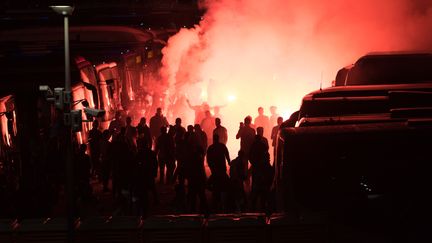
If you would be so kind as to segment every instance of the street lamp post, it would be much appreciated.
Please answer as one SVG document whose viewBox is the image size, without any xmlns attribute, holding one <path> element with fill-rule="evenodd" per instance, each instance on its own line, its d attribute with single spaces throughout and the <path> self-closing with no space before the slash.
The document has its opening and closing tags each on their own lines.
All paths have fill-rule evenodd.
<svg viewBox="0 0 432 243">
<path fill-rule="evenodd" d="M 66 192 L 67 214 L 67 222 L 68 238 L 68 242 L 74 242 L 74 214 L 75 208 L 74 185 L 74 166 L 72 158 L 72 141 L 71 118 L 71 77 L 70 64 L 69 41 L 69 24 L 68 17 L 72 15 L 74 8 L 73 6 L 49 6 L 57 13 L 63 15 L 64 19 L 64 37 L 65 59 L 65 85 L 63 105 L 64 119 L 66 130 L 65 142 L 66 168 Z"/>
</svg>

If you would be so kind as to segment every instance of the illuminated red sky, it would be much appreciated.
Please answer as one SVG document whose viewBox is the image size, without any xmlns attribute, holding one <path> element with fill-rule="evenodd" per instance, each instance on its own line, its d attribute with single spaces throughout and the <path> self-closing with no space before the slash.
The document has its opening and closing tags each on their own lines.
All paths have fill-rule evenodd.
<svg viewBox="0 0 432 243">
<path fill-rule="evenodd" d="M 208 9 L 200 24 L 190 29 L 183 29 L 168 41 L 168 45 L 164 50 L 163 75 L 170 86 L 170 96 L 174 97 L 185 94 L 195 105 L 207 100 L 210 105 L 228 105 L 220 111 L 224 116 L 222 122 L 229 130 L 229 137 L 231 152 L 239 148 L 235 136 L 239 123 L 246 115 L 257 116 L 257 107 L 263 106 L 269 116 L 268 106 L 274 105 L 278 107 L 278 111 L 285 119 L 294 111 L 298 109 L 302 98 L 308 92 L 318 89 L 322 80 L 323 87 L 329 86 L 339 68 L 352 63 L 360 56 L 372 51 L 432 50 L 432 5 L 431 1 L 391 0 L 334 0 L 330 1 L 312 0 L 235 0 L 217 0 L 203 3 Z M 184 113 L 178 114 L 182 116 L 186 124 L 192 123 L 192 113 Z"/>
</svg>

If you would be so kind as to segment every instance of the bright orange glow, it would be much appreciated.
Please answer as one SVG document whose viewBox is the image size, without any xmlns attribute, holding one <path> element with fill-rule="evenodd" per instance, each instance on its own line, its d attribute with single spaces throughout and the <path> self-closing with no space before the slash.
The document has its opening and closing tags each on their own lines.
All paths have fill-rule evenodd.
<svg viewBox="0 0 432 243">
<path fill-rule="evenodd" d="M 77 135 L 78 142 L 79 144 L 83 144 L 84 141 L 83 140 L 82 132 L 78 132 Z"/>
<path fill-rule="evenodd" d="M 227 99 L 229 102 L 233 102 L 238 98 L 234 95 L 229 95 L 228 94 Z"/>
<path fill-rule="evenodd" d="M 382 1 L 368 0 L 335 0 L 329 1 L 313 0 L 309 1 L 297 0 L 236 0 L 209 0 L 204 2 L 208 10 L 199 25 L 189 29 L 184 28 L 168 40 L 168 44 L 164 51 L 162 74 L 169 88 L 170 99 L 174 100 L 184 94 L 194 104 L 200 104 L 206 100 L 210 106 L 225 105 L 220 111 L 223 116 L 222 124 L 229 129 L 229 145 L 232 151 L 237 150 L 239 142 L 235 137 L 239 123 L 246 115 L 257 116 L 257 107 L 262 106 L 266 115 L 270 116 L 269 107 L 273 105 L 278 107 L 278 113 L 287 119 L 291 113 L 298 109 L 302 98 L 308 92 L 324 87 L 329 87 L 339 68 L 354 62 L 360 56 L 372 51 L 412 50 L 417 49 L 432 49 L 432 2 L 422 1 L 400 0 L 386 0 Z M 190 124 L 194 119 L 181 113 L 186 124 Z M 236 95 L 226 93 L 231 90 L 236 90 Z"/>
<path fill-rule="evenodd" d="M 9 133 L 8 126 L 8 120 L 6 116 L 7 115 L 4 115 L 0 116 L 0 124 L 2 140 L 1 144 L 2 142 L 8 146 L 12 146 L 12 134 Z M 13 96 L 9 95 L 9 96 L 2 97 L 0 100 L 0 111 L 3 112 L 9 111 L 6 103 L 13 101 Z M 12 111 L 13 119 L 14 119 L 13 126 L 14 135 L 16 135 L 16 116 L 15 111 Z"/>
</svg>

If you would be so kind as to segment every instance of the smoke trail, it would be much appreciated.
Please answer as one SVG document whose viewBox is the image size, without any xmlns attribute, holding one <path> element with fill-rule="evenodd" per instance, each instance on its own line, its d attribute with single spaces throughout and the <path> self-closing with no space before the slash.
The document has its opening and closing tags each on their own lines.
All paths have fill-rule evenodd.
<svg viewBox="0 0 432 243">
<path fill-rule="evenodd" d="M 354 62 L 358 57 L 372 51 L 421 50 L 432 49 L 432 5 L 431 1 L 391 0 L 376 1 L 372 0 L 336 0 L 330 1 L 308 0 L 235 0 L 211 0 L 203 2 L 207 10 L 200 24 L 191 29 L 183 29 L 169 40 L 164 52 L 162 75 L 170 87 L 170 96 L 175 97 L 185 94 L 194 103 L 208 101 L 210 105 L 228 105 L 220 111 L 223 115 L 223 122 L 230 132 L 229 139 L 233 150 L 237 143 L 234 138 L 238 124 L 246 115 L 257 116 L 257 106 L 263 106 L 268 114 L 269 105 L 276 105 L 280 114 L 285 118 L 299 107 L 302 96 L 311 91 L 319 88 L 321 80 L 324 87 L 329 86 L 339 68 Z M 189 117 L 183 117 L 189 124 L 193 120 Z"/>
</svg>

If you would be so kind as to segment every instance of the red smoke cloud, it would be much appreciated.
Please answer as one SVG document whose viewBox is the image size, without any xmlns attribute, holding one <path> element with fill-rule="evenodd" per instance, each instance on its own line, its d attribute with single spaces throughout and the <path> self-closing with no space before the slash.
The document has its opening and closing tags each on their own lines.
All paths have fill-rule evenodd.
<svg viewBox="0 0 432 243">
<path fill-rule="evenodd" d="M 432 49 L 432 2 L 425 0 L 420 1 L 404 0 L 335 0 L 331 1 L 311 0 L 216 0 L 203 2 L 207 11 L 199 25 L 191 29 L 183 29 L 169 40 L 164 52 L 162 75 L 170 87 L 169 96 L 174 100 L 184 94 L 195 104 L 206 101 L 211 105 L 228 105 L 220 110 L 223 116 L 222 123 L 230 130 L 229 139 L 232 152 L 239 147 L 234 137 L 239 123 L 246 115 L 257 116 L 257 106 L 263 106 L 267 115 L 269 106 L 274 105 L 278 107 L 278 111 L 286 119 L 289 114 L 298 109 L 302 97 L 310 91 L 318 89 L 322 79 L 323 87 L 329 86 L 339 68 L 352 63 L 361 55 L 374 51 L 422 50 Z M 192 123 L 191 113 L 173 114 L 184 118 L 186 124 Z"/>
</svg>

